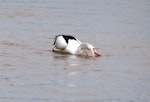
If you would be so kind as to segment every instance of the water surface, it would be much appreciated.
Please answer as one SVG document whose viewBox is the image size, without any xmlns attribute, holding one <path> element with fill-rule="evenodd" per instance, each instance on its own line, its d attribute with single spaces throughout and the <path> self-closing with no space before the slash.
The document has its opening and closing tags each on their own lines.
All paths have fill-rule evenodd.
<svg viewBox="0 0 150 102">
<path fill-rule="evenodd" d="M 22 1 L 14 0 L 0 0 L 0 68 L 0 101 L 5 102 L 149 102 L 150 100 L 150 44 L 150 2 L 147 0 L 102 0 L 75 0 L 20 0 Z M 69 34 L 74 36 L 84 42 L 88 42 L 94 45 L 101 52 L 103 56 L 98 58 L 83 58 L 72 55 L 63 55 L 51 52 L 54 36 L 58 34 Z"/>
</svg>

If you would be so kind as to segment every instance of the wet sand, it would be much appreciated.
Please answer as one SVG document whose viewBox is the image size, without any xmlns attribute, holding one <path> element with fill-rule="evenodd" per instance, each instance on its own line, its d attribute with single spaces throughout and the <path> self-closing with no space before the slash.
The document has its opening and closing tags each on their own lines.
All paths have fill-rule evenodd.
<svg viewBox="0 0 150 102">
<path fill-rule="evenodd" d="M 1 0 L 0 3 L 0 67 L 0 101 L 3 102 L 149 102 L 150 100 L 150 28 L 150 2 L 147 0 L 117 0 L 113 1 L 109 0 L 92 0 L 94 1 L 86 0 L 79 1 L 67 0 L 29 0 Z M 101 52 L 103 56 L 98 58 L 83 58 L 72 55 L 63 55 L 51 52 L 54 36 L 58 34 L 68 34 L 76 36 L 79 39 L 84 42 L 88 42 L 94 45 Z"/>
</svg>

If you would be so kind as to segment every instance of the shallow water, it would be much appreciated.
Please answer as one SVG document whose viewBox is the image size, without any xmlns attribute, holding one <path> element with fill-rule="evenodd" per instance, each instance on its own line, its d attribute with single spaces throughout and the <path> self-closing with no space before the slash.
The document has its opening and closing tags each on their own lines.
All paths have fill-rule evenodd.
<svg viewBox="0 0 150 102">
<path fill-rule="evenodd" d="M 4 102 L 69 102 L 150 102 L 150 31 L 150 4 L 149 0 L 106 0 L 84 0 L 41 0 L 0 0 L 0 68 L 0 101 Z M 103 56 L 98 58 L 83 58 L 71 55 L 63 55 L 51 52 L 54 36 L 58 34 L 68 34 L 73 35 L 82 41 L 91 43 L 101 52 Z"/>
</svg>

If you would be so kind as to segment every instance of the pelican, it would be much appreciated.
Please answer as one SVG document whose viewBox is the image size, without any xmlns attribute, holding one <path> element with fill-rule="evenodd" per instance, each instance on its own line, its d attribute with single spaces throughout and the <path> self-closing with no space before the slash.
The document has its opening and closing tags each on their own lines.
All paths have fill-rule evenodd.
<svg viewBox="0 0 150 102">
<path fill-rule="evenodd" d="M 57 35 L 55 38 L 53 45 L 53 52 L 68 53 L 66 54 L 78 55 L 82 56 L 97 57 L 102 55 L 96 50 L 96 48 L 94 46 L 88 43 L 83 43 L 73 36 L 69 35 Z"/>
</svg>

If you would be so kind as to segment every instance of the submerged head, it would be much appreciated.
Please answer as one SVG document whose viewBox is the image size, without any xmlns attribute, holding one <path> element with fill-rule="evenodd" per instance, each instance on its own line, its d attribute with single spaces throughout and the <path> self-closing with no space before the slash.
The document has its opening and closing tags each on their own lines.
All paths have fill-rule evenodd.
<svg viewBox="0 0 150 102">
<path fill-rule="evenodd" d="M 92 45 L 88 43 L 84 43 L 80 44 L 80 45 L 78 49 L 78 55 L 82 55 L 92 57 L 97 57 L 102 55 L 98 52 L 97 52 L 96 48 Z"/>
</svg>

